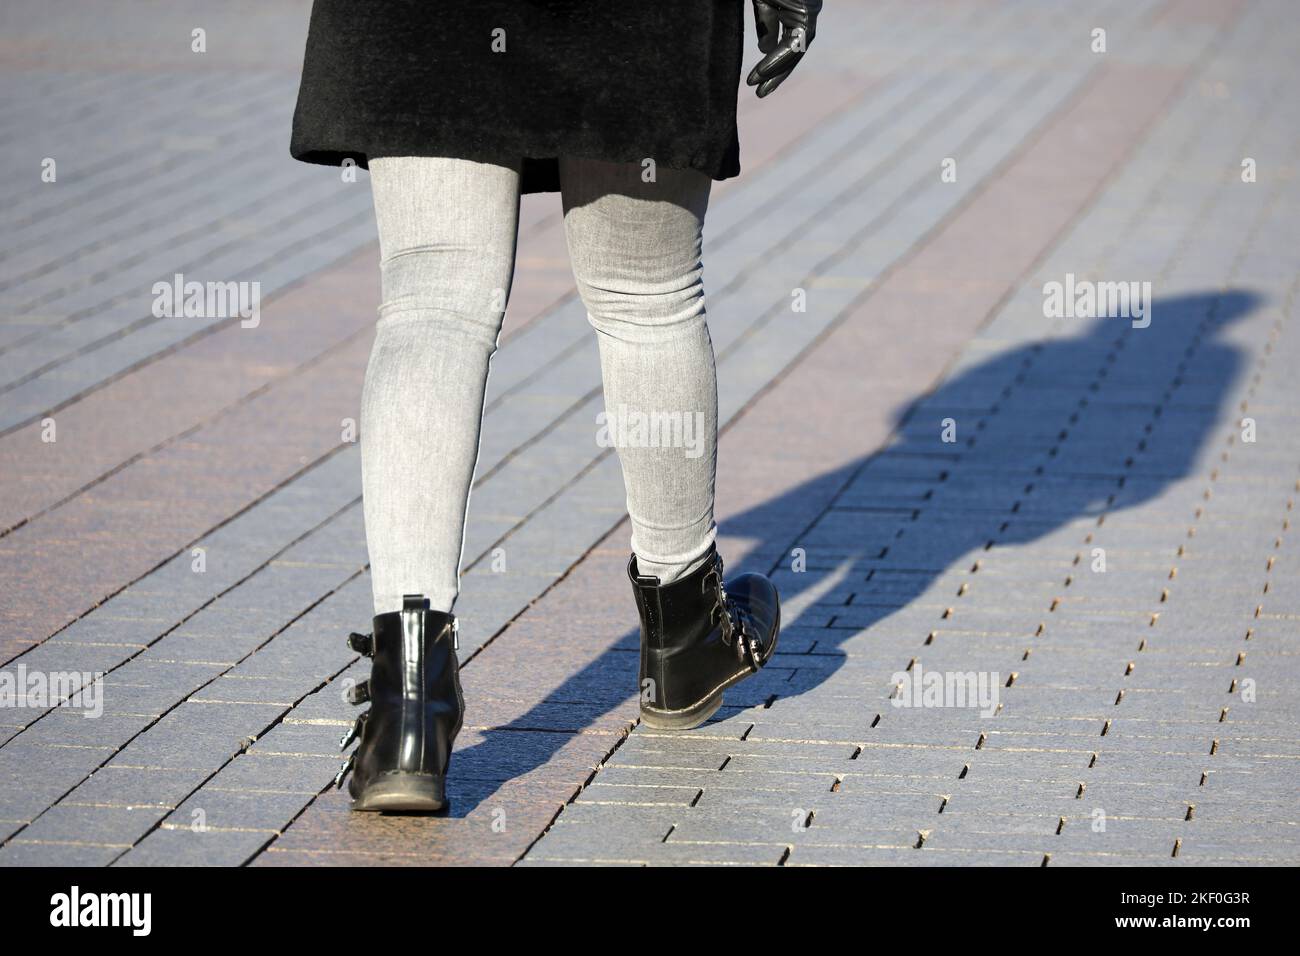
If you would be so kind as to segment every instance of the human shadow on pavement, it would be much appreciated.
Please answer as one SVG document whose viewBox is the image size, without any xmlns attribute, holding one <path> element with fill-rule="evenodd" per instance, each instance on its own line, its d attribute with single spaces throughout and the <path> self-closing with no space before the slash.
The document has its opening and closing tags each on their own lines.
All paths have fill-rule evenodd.
<svg viewBox="0 0 1300 956">
<path fill-rule="evenodd" d="M 791 673 L 807 650 L 797 639 L 786 644 L 763 672 L 731 689 L 715 721 L 772 698 L 796 696 L 820 684 L 843 665 L 842 643 L 908 607 L 947 571 L 965 569 L 972 549 L 990 541 L 1002 546 L 1032 542 L 1083 516 L 1141 506 L 1190 473 L 1246 364 L 1245 352 L 1221 336 L 1225 329 L 1263 303 L 1261 296 L 1242 289 L 1155 299 L 1148 328 L 1133 328 L 1127 318 L 1095 318 L 1078 334 L 1027 343 L 965 368 L 896 411 L 893 441 L 881 449 L 722 522 L 720 535 L 753 541 L 755 554 L 784 554 L 777 568 L 784 605 L 808 604 L 782 628 L 815 627 L 818 666 Z M 537 730 L 552 724 L 546 709 L 557 700 L 590 708 L 586 727 L 636 694 L 638 630 L 631 626 L 617 644 L 564 681 L 538 705 L 498 730 Z M 528 755 L 520 754 L 516 734 L 490 732 L 484 741 L 455 754 L 449 781 L 453 816 L 465 816 L 500 787 L 492 768 L 509 768 L 508 777 L 525 774 L 548 761 L 564 742 L 565 734 L 532 734 Z M 825 627 L 826 606 L 798 600 L 826 578 L 814 568 L 838 567 L 844 581 L 865 581 L 870 570 L 892 564 L 910 571 L 891 582 L 886 603 L 856 606 L 852 627 Z M 789 528 L 789 514 L 806 511 L 810 493 L 825 498 L 827 488 L 850 489 L 840 517 L 868 514 L 869 535 L 854 538 L 855 521 L 818 522 L 804 532 L 770 539 L 771 528 Z M 808 555 L 809 573 L 787 573 L 795 547 Z M 934 524 L 916 525 L 928 511 L 942 513 L 942 534 L 931 534 Z M 941 441 L 944 417 L 956 419 L 958 441 Z M 612 682 L 608 698 L 593 700 L 592 688 Z M 924 527 L 925 540 L 909 539 L 908 525 Z M 901 472 L 879 467 L 884 459 L 905 464 Z M 1017 503 L 1032 498 L 1034 508 L 1021 512 Z"/>
</svg>

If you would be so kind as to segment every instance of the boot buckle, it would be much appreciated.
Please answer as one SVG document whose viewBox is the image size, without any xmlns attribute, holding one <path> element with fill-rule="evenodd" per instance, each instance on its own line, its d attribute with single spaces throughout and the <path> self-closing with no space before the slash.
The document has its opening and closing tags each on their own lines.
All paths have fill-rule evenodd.
<svg viewBox="0 0 1300 956">
<path fill-rule="evenodd" d="M 334 789 L 341 789 L 344 779 L 352 769 L 354 764 L 356 755 L 355 751 L 349 755 L 340 768 L 333 779 Z"/>
<path fill-rule="evenodd" d="M 362 680 L 348 688 L 346 695 L 346 699 L 349 704 L 356 706 L 366 703 L 371 699 L 370 693 L 369 680 Z"/>
<path fill-rule="evenodd" d="M 717 626 L 721 629 L 721 638 L 724 645 L 732 648 L 735 634 L 735 625 L 724 603 L 718 603 L 710 610 L 710 623 Z"/>
<path fill-rule="evenodd" d="M 725 594 L 725 590 L 720 588 L 720 606 L 721 611 L 724 643 L 730 646 L 733 640 L 738 664 L 747 665 L 755 672 L 761 669 L 764 662 L 761 654 L 761 649 L 746 610 Z"/>
<path fill-rule="evenodd" d="M 722 640 L 725 646 L 732 647 L 735 627 L 729 612 L 728 602 L 721 574 L 720 561 L 715 561 L 701 578 L 701 585 L 703 594 L 713 593 L 714 605 L 710 610 L 710 623 L 720 626 Z"/>
<path fill-rule="evenodd" d="M 339 746 L 340 750 L 344 750 L 355 740 L 362 734 L 369 711 L 366 711 L 358 716 L 349 730 L 341 737 Z"/>
</svg>

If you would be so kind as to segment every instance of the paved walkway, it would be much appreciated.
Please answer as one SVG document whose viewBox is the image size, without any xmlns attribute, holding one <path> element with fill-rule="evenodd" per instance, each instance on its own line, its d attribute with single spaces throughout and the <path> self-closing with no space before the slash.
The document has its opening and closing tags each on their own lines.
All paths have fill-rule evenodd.
<svg viewBox="0 0 1300 956">
<path fill-rule="evenodd" d="M 600 378 L 594 342 L 571 284 L 556 195 L 525 198 L 516 289 L 493 375 L 466 547 L 462 649 L 468 715 L 453 763 L 451 815 L 433 820 L 355 815 L 332 787 L 337 736 L 353 718 L 341 688 L 366 672 L 342 640 L 370 616 L 354 420 L 378 293 L 368 185 L 289 161 L 285 146 L 307 5 L 98 4 L 99 21 L 22 0 L 3 11 L 7 101 L 0 105 L 7 228 L 0 247 L 0 673 L 101 672 L 103 716 L 86 720 L 79 706 L 0 708 L 0 864 L 861 863 L 1297 863 L 1299 557 L 1291 523 L 1300 480 L 1295 327 L 1298 115 L 1295 18 L 1285 0 L 1106 0 L 1069 4 L 836 0 L 805 67 L 770 101 L 742 95 L 742 176 L 715 189 L 704 250 L 724 421 L 718 515 L 729 568 L 773 571 L 783 589 L 786 623 L 778 656 L 699 731 L 668 737 L 635 724 L 636 616 L 623 573 L 628 538 L 617 459 L 595 443 Z M 261 282 L 261 320 L 154 317 L 152 285 L 179 272 L 191 279 Z M 1044 283 L 1150 282 L 1149 319 L 1047 316 Z M 975 702 L 924 695 L 926 674 L 971 681 Z M 207 54 L 189 50 L 194 28 L 206 29 Z"/>
</svg>

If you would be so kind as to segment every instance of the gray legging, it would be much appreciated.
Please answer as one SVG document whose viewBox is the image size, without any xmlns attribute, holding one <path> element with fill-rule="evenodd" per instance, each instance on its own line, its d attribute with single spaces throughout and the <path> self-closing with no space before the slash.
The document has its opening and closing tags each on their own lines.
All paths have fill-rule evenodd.
<svg viewBox="0 0 1300 956">
<path fill-rule="evenodd" d="M 376 614 L 398 610 L 404 593 L 422 593 L 436 610 L 450 611 L 457 595 L 467 506 L 477 458 L 489 362 L 497 343 L 513 275 L 520 197 L 519 165 L 436 157 L 373 158 L 370 168 L 381 250 L 382 304 L 363 390 L 361 421 L 364 511 Z M 565 232 L 577 287 L 598 338 L 608 421 L 591 423 L 594 449 L 602 433 L 618 443 L 632 528 L 631 546 L 643 574 L 657 574 L 665 584 L 696 567 L 712 545 L 717 409 L 714 355 L 706 325 L 700 244 L 711 180 L 699 171 L 658 168 L 655 182 L 643 182 L 641 165 L 573 158 L 559 161 Z M 686 437 L 666 444 L 635 426 L 658 422 L 653 434 Z"/>
</svg>

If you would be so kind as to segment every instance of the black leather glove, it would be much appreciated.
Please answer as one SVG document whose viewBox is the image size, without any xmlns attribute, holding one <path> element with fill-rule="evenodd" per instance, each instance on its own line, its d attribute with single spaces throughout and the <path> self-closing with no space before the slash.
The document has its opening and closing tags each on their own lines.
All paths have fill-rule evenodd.
<svg viewBox="0 0 1300 956">
<path fill-rule="evenodd" d="M 780 85 L 803 57 L 815 35 L 816 21 L 822 7 L 822 0 L 753 0 L 756 27 L 760 51 L 767 55 L 751 70 L 746 81 L 749 86 L 758 85 L 757 96 L 763 98 Z M 782 27 L 785 35 L 779 36 Z"/>
</svg>

